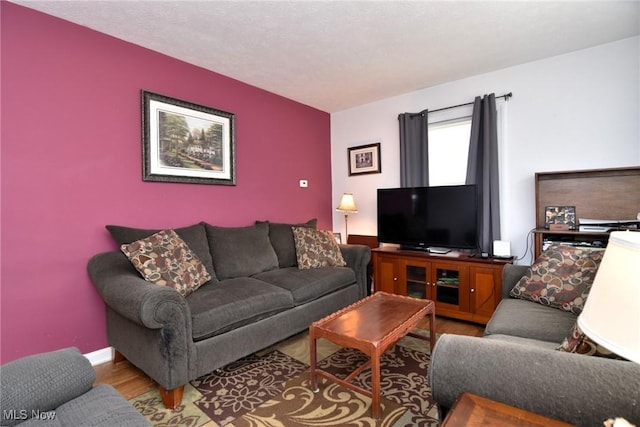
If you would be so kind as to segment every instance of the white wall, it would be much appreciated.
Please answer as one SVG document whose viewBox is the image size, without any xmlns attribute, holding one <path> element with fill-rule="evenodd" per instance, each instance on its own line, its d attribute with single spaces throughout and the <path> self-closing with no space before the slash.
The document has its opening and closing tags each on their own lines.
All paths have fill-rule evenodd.
<svg viewBox="0 0 640 427">
<path fill-rule="evenodd" d="M 333 199 L 336 206 L 343 192 L 353 192 L 359 213 L 349 216 L 349 234 L 376 235 L 376 188 L 399 186 L 399 147 L 398 114 L 438 108 L 469 102 L 476 96 L 494 92 L 497 96 L 512 91 L 514 96 L 507 102 L 498 102 L 505 114 L 504 137 L 500 143 L 501 167 L 502 239 L 511 241 L 512 253 L 520 257 L 531 244 L 528 233 L 535 225 L 534 172 L 640 166 L 640 36 L 456 81 L 364 105 L 332 114 L 331 119 Z M 347 148 L 381 141 L 382 174 L 348 176 Z M 344 216 L 334 211 L 334 231 L 344 232 Z M 530 252 L 520 263 L 531 263 Z"/>
</svg>

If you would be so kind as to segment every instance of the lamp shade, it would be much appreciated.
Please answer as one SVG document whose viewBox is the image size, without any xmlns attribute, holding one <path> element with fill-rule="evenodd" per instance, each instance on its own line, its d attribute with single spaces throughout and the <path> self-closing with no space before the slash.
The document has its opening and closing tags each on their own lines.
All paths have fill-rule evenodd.
<svg viewBox="0 0 640 427">
<path fill-rule="evenodd" d="M 622 357 L 640 364 L 640 232 L 624 231 L 611 232 L 607 246 L 583 309 L 577 320 L 578 325 L 583 332 L 594 341 Z"/>
<path fill-rule="evenodd" d="M 336 211 L 348 213 L 358 213 L 354 200 L 352 193 L 344 193 L 338 206 L 336 209 Z"/>
</svg>

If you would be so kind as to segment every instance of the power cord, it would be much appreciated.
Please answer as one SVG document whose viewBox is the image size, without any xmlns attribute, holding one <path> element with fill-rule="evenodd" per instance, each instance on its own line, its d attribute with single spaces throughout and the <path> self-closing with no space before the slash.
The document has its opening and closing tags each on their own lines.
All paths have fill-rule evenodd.
<svg viewBox="0 0 640 427">
<path fill-rule="evenodd" d="M 527 242 L 527 243 L 524 254 L 520 257 L 515 258 L 515 261 L 519 261 L 524 259 L 531 250 L 532 257 L 533 255 L 533 231 L 537 228 L 532 228 L 528 233 L 526 238 Z"/>
</svg>

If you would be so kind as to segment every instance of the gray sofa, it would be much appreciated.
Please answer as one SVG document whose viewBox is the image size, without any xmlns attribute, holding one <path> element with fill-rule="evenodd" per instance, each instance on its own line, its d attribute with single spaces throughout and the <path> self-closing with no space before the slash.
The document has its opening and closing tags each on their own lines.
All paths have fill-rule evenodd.
<svg viewBox="0 0 640 427">
<path fill-rule="evenodd" d="M 555 351 L 571 331 L 576 319 L 574 314 L 528 301 L 509 297 L 509 292 L 526 271 L 527 266 L 506 265 L 503 278 L 503 298 L 485 329 L 485 336 L 481 338 L 445 334 L 439 338 L 432 355 L 429 379 L 434 399 L 444 415 L 462 392 L 469 392 L 523 409 L 580 426 L 602 426 L 604 419 L 620 417 L 640 426 L 640 365 L 627 361 Z M 637 325 L 630 325 L 630 333 L 638 333 Z"/>
<path fill-rule="evenodd" d="M 180 402 L 185 384 L 220 367 L 307 329 L 311 323 L 366 296 L 367 290 L 367 265 L 370 259 L 370 248 L 362 245 L 339 245 L 347 266 L 298 269 L 294 239 L 290 224 L 259 222 L 252 226 L 228 228 L 202 223 L 175 230 L 202 261 L 213 278 L 186 298 L 169 288 L 145 282 L 122 252 L 114 251 L 96 255 L 88 263 L 88 273 L 106 304 L 108 342 L 116 351 L 116 357 L 123 356 L 157 382 L 166 407 L 176 407 Z M 141 230 L 124 227 L 106 226 L 118 243 L 128 243 L 149 235 L 158 230 Z M 301 226 L 315 227 L 315 220 L 311 220 Z"/>
<path fill-rule="evenodd" d="M 0 425 L 5 426 L 19 425 L 24 426 L 36 425 L 59 426 L 117 426 L 130 427 L 150 425 L 146 419 L 111 386 L 102 384 L 92 387 L 96 377 L 95 372 L 89 361 L 75 347 L 29 356 L 10 362 L 0 367 L 0 396 L 1 420 Z"/>
</svg>

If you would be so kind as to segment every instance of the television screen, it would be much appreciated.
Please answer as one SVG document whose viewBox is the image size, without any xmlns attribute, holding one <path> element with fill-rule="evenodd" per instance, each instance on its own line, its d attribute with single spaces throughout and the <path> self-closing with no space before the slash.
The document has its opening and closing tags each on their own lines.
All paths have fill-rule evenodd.
<svg viewBox="0 0 640 427">
<path fill-rule="evenodd" d="M 378 241 L 399 244 L 409 248 L 424 249 L 432 248 L 477 249 L 477 206 L 475 185 L 462 185 L 458 186 L 448 186 L 378 189 L 377 213 L 378 217 Z"/>
</svg>

